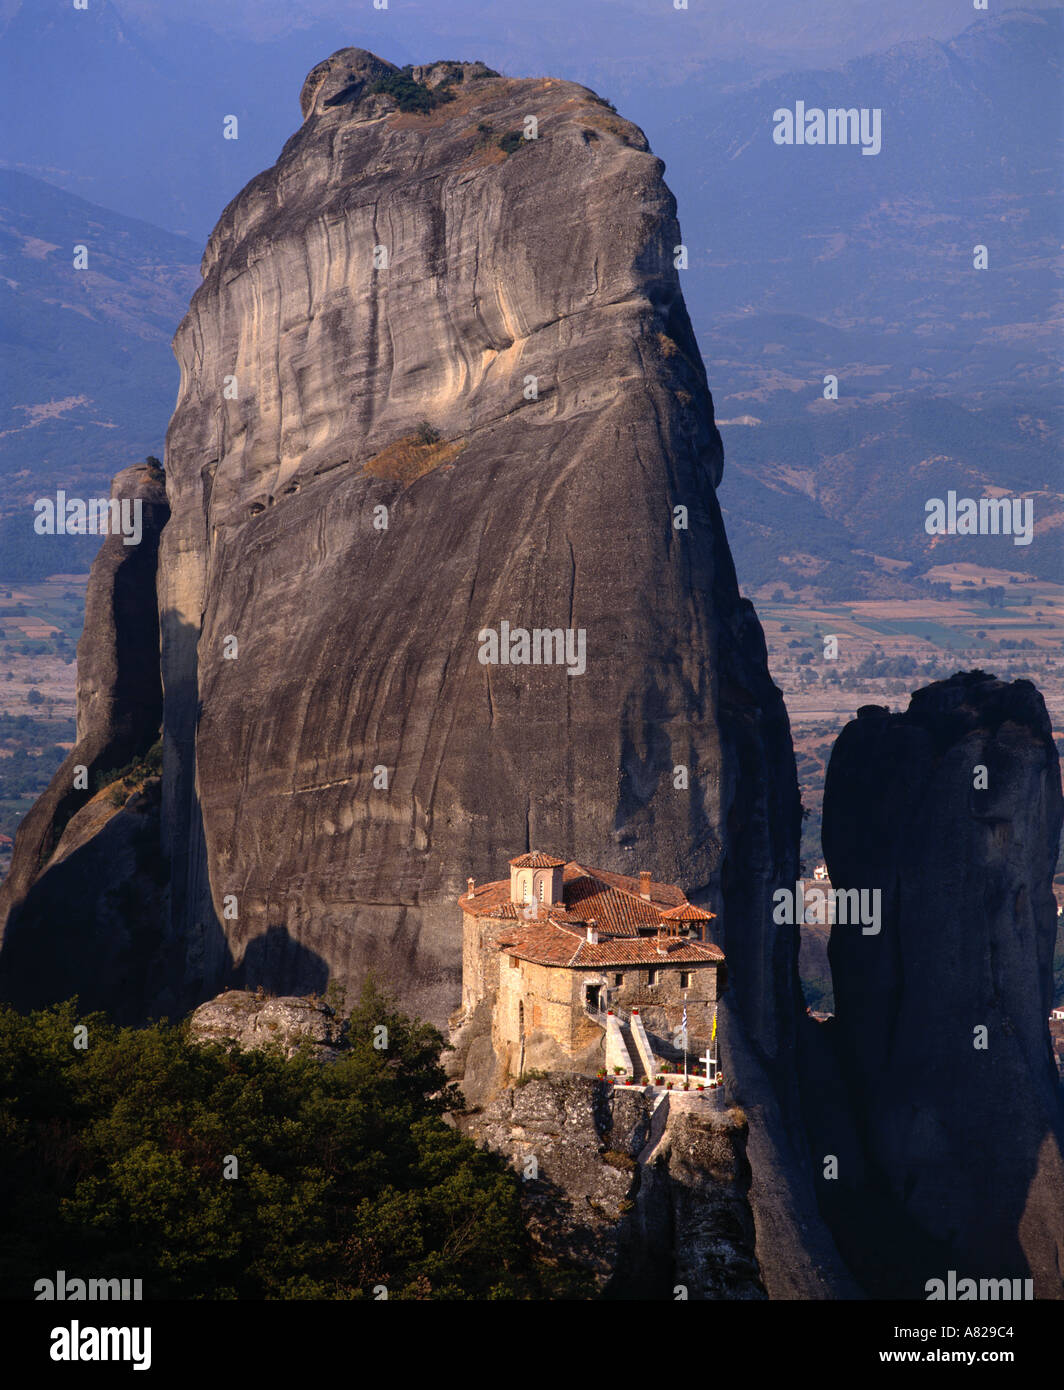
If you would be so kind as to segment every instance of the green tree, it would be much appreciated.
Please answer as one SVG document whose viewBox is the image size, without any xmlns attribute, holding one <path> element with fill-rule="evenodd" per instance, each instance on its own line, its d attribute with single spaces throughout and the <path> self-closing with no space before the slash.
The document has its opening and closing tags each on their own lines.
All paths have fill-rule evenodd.
<svg viewBox="0 0 1064 1390">
<path fill-rule="evenodd" d="M 522 1220 L 518 1178 L 499 1156 L 478 1148 L 441 1118 L 460 1098 L 440 1067 L 441 1036 L 434 1027 L 401 1014 L 392 998 L 370 983 L 349 1018 L 350 1045 L 338 1061 L 325 1064 L 305 1051 L 287 1059 L 279 1047 L 245 1052 L 189 1042 L 185 1028 L 162 1022 L 143 1029 L 116 1028 L 101 1014 L 79 1017 L 76 1000 L 25 1016 L 0 1006 L 0 1216 L 6 1236 L 0 1254 L 0 1297 L 28 1298 L 34 1280 L 60 1267 L 71 1274 L 143 1278 L 145 1298 L 366 1299 L 378 1283 L 399 1299 L 545 1298 L 555 1287 L 579 1297 L 584 1286 L 535 1262 Z M 74 1047 L 75 1026 L 88 1027 L 88 1047 Z"/>
</svg>

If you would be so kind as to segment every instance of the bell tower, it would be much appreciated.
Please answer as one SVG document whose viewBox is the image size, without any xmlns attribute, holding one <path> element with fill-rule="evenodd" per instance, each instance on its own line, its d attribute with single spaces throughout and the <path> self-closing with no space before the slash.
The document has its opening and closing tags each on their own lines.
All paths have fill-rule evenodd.
<svg viewBox="0 0 1064 1390">
<path fill-rule="evenodd" d="M 563 876 L 564 860 L 538 851 L 533 851 L 510 860 L 511 878 L 511 903 L 516 906 L 529 906 L 533 904 L 564 907 Z"/>
</svg>

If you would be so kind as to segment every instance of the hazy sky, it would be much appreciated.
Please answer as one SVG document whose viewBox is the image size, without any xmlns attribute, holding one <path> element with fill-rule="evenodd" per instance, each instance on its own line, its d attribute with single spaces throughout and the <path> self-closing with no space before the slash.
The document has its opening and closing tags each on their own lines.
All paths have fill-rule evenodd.
<svg viewBox="0 0 1064 1390">
<path fill-rule="evenodd" d="M 685 156 L 671 138 L 677 120 L 698 119 L 719 98 L 748 83 L 797 70 L 832 67 L 907 40 L 943 40 L 1008 8 L 990 0 L 990 12 L 975 11 L 971 0 L 692 0 L 679 12 L 670 0 L 412 0 L 388 0 L 387 10 L 375 10 L 372 0 L 90 0 L 87 12 L 74 11 L 70 0 L 0 0 L 0 165 L 38 176 L 102 205 L 202 240 L 229 199 L 258 171 L 271 164 L 299 123 L 298 93 L 308 69 L 328 54 L 348 44 L 368 48 L 394 63 L 478 58 L 512 76 L 550 75 L 582 82 L 609 99 L 640 126 L 673 169 Z M 239 142 L 221 141 L 222 118 L 232 112 L 241 118 Z"/>
<path fill-rule="evenodd" d="M 530 0 L 525 4 L 495 0 L 389 0 L 387 11 L 375 11 L 370 0 L 173 0 L 115 0 L 121 13 L 160 33 L 180 18 L 194 19 L 220 31 L 247 38 L 270 39 L 323 21 L 362 29 L 368 22 L 411 43 L 421 34 L 468 39 L 494 48 L 528 52 L 641 56 L 689 47 L 694 36 L 705 48 L 701 56 L 732 54 L 739 48 L 758 47 L 818 57 L 845 57 L 907 38 L 952 36 L 973 20 L 972 0 L 743 0 L 736 6 L 718 0 L 688 0 L 688 10 L 677 12 L 671 0 Z M 1007 7 L 991 0 L 994 10 Z"/>
</svg>

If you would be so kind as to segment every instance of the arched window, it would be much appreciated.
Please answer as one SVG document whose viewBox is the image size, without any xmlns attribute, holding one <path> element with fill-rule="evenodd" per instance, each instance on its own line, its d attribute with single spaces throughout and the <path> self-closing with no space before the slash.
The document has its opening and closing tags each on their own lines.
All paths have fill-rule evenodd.
<svg viewBox="0 0 1064 1390">
<path fill-rule="evenodd" d="M 529 872 L 522 876 L 522 898 L 525 903 L 530 903 L 532 899 L 532 876 Z"/>
<path fill-rule="evenodd" d="M 545 887 L 546 877 L 543 873 L 538 876 L 538 896 L 540 903 L 544 902 L 545 896 Z"/>
</svg>

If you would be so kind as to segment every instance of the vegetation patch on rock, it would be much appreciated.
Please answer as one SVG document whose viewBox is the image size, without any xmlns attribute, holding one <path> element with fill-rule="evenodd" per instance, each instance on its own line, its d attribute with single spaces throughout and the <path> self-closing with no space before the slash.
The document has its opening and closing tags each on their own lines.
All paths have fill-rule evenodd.
<svg viewBox="0 0 1064 1390">
<path fill-rule="evenodd" d="M 448 79 L 434 88 L 414 79 L 412 64 L 397 71 L 379 79 L 369 86 L 366 95 L 383 94 L 394 97 L 401 111 L 427 113 L 440 104 L 454 99 L 451 83 L 454 79 Z"/>
<path fill-rule="evenodd" d="M 405 487 L 439 466 L 453 461 L 465 447 L 461 442 L 444 440 L 432 426 L 423 420 L 414 431 L 401 437 L 365 463 L 364 470 L 378 478 L 401 482 Z"/>
</svg>

